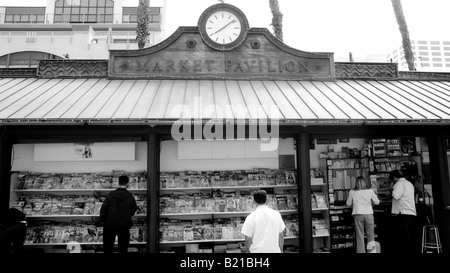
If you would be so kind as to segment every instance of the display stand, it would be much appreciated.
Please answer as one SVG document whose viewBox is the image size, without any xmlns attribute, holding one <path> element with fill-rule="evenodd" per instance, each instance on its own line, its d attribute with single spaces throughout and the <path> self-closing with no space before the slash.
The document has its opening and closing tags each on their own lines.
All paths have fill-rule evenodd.
<svg viewBox="0 0 450 273">
<path fill-rule="evenodd" d="M 349 191 L 355 187 L 355 181 L 358 176 L 364 176 L 368 182 L 369 170 L 369 158 L 322 158 L 320 161 L 321 168 L 326 174 L 328 189 L 328 198 L 330 206 L 329 210 L 330 236 L 330 252 L 354 252 L 356 246 L 355 241 L 355 236 L 353 218 L 351 214 L 351 207 L 346 206 L 345 202 L 347 201 Z"/>
<path fill-rule="evenodd" d="M 255 190 L 264 189 L 268 194 L 267 206 L 279 210 L 287 226 L 284 232 L 286 252 L 299 252 L 287 246 L 294 244 L 299 239 L 298 220 L 298 188 L 295 170 L 282 170 L 254 169 L 252 170 L 205 172 L 170 172 L 161 174 L 160 203 L 160 229 L 161 233 L 160 244 L 161 252 L 212 253 L 248 252 L 244 243 L 244 237 L 240 232 L 241 228 L 246 216 L 256 207 L 252 194 Z"/>
<path fill-rule="evenodd" d="M 99 218 L 100 208 L 106 195 L 117 187 L 119 175 L 125 174 L 130 177 L 129 190 L 134 196 L 138 205 L 138 209 L 133 219 L 134 224 L 130 230 L 130 243 L 132 247 L 146 245 L 146 225 L 145 218 L 147 217 L 146 178 L 145 172 L 132 173 L 122 172 L 98 173 L 68 173 L 64 174 L 17 172 L 11 176 L 12 189 L 12 202 L 11 206 L 24 212 L 28 223 L 25 244 L 26 248 L 41 248 L 45 252 L 64 252 L 68 243 L 78 243 L 85 252 L 93 252 L 102 251 L 103 238 L 102 233 L 102 228 Z M 140 249 L 129 249 L 134 252 Z"/>
</svg>

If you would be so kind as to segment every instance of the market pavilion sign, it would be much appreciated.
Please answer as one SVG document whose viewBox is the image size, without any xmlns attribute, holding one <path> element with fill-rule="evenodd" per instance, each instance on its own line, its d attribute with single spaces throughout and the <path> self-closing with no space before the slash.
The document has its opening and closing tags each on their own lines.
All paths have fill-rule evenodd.
<svg viewBox="0 0 450 273">
<path fill-rule="evenodd" d="M 335 76 L 333 53 L 314 53 L 297 50 L 287 46 L 272 35 L 267 29 L 257 28 L 252 28 L 247 31 L 245 38 L 240 45 L 229 50 L 222 50 L 212 47 L 203 39 L 198 27 L 180 27 L 173 35 L 161 43 L 151 47 L 139 50 L 110 50 L 109 77 L 124 79 L 211 79 L 250 80 L 254 79 L 279 80 L 333 80 Z"/>
</svg>

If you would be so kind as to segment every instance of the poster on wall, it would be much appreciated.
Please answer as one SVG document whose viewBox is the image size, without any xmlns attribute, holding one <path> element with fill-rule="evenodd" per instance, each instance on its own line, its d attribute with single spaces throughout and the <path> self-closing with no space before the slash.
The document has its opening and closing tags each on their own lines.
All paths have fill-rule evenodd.
<svg viewBox="0 0 450 273">
<path fill-rule="evenodd" d="M 41 144 L 34 144 L 34 161 L 122 161 L 135 160 L 135 142 L 108 142 L 106 143 L 63 143 Z"/>
<path fill-rule="evenodd" d="M 415 137 L 403 137 L 400 139 L 401 153 L 404 155 L 410 155 L 415 153 L 416 151 Z"/>
<path fill-rule="evenodd" d="M 318 146 L 319 145 L 324 145 L 333 144 L 337 144 L 337 139 L 318 139 L 316 141 Z"/>
<path fill-rule="evenodd" d="M 73 149 L 75 156 L 81 158 L 79 159 L 84 159 L 93 158 L 93 151 L 95 148 L 95 144 L 93 143 L 74 143 L 74 149 Z"/>
</svg>

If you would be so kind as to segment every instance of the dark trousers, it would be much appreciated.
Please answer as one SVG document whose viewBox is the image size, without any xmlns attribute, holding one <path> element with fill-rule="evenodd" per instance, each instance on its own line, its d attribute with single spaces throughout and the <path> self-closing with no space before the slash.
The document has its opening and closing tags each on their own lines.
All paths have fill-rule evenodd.
<svg viewBox="0 0 450 273">
<path fill-rule="evenodd" d="M 394 245 L 395 251 L 399 253 L 418 253 L 420 248 L 418 237 L 418 230 L 417 217 L 412 215 L 399 214 L 394 216 L 393 217 L 394 230 L 395 234 L 394 238 L 396 242 Z"/>
<path fill-rule="evenodd" d="M 103 239 L 104 253 L 113 253 L 113 251 L 116 235 L 118 238 L 118 247 L 119 253 L 127 253 L 128 251 L 129 244 L 130 238 L 130 234 L 129 227 L 104 227 L 103 234 Z"/>
</svg>

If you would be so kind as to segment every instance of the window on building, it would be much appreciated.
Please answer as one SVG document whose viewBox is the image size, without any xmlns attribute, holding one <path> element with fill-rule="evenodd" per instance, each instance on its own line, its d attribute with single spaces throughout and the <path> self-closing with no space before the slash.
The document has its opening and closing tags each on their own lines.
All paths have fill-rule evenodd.
<svg viewBox="0 0 450 273">
<path fill-rule="evenodd" d="M 1 56 L 0 59 L 0 68 L 4 68 L 7 67 L 8 59 L 8 55 L 3 55 L 5 56 Z"/>
<path fill-rule="evenodd" d="M 37 67 L 39 60 L 58 59 L 64 59 L 51 53 L 32 51 L 26 51 L 24 52 L 18 52 L 5 55 L 0 57 L 0 67 L 14 67 L 18 68 L 23 67 Z"/>
<path fill-rule="evenodd" d="M 433 62 L 441 62 L 442 60 L 442 58 L 432 58 Z"/>
<path fill-rule="evenodd" d="M 418 58 L 424 62 L 428 62 L 429 60 L 429 58 L 427 57 Z"/>
<path fill-rule="evenodd" d="M 449 41 L 445 41 L 444 40 L 443 45 L 450 45 L 450 42 Z"/>
<path fill-rule="evenodd" d="M 419 52 L 419 55 L 424 56 L 428 56 L 429 55 L 428 52 L 424 52 L 423 51 Z"/>
<path fill-rule="evenodd" d="M 442 67 L 442 64 L 440 63 L 435 63 L 434 62 L 433 67 Z"/>
<path fill-rule="evenodd" d="M 124 7 L 123 10 L 123 23 L 137 23 L 137 7 Z M 149 12 L 149 22 L 152 23 L 160 23 L 161 21 L 161 8 L 157 7 L 150 7 Z"/>
<path fill-rule="evenodd" d="M 422 63 L 421 66 L 425 67 L 429 67 L 431 65 L 428 63 Z"/>
<path fill-rule="evenodd" d="M 438 41 L 431 41 L 430 44 L 433 45 L 438 45 L 441 43 Z"/>
<path fill-rule="evenodd" d="M 450 51 L 450 47 L 444 47 L 445 52 L 446 51 Z"/>
<path fill-rule="evenodd" d="M 450 62 L 450 58 L 445 58 L 446 63 L 447 62 Z"/>
<path fill-rule="evenodd" d="M 428 47 L 426 46 L 419 46 L 419 50 L 428 50 Z"/>
<path fill-rule="evenodd" d="M 444 52 L 445 57 L 446 56 L 450 56 L 450 52 Z"/>
<path fill-rule="evenodd" d="M 6 7 L 5 14 L 5 23 L 44 23 L 45 13 L 45 7 Z"/>
<path fill-rule="evenodd" d="M 450 67 L 450 64 L 446 64 L 446 67 Z"/>
<path fill-rule="evenodd" d="M 114 2 L 111 0 L 80 0 L 74 1 L 60 0 L 55 1 L 54 23 L 112 23 L 114 14 Z"/>
<path fill-rule="evenodd" d="M 136 39 L 114 39 L 113 43 L 136 43 Z"/>
<path fill-rule="evenodd" d="M 441 56 L 441 53 L 439 52 L 432 52 L 432 56 Z"/>
<path fill-rule="evenodd" d="M 433 46 L 432 45 L 431 50 L 439 50 L 442 48 L 434 46 Z"/>
<path fill-rule="evenodd" d="M 426 46 L 427 42 L 428 41 L 418 41 L 418 44 L 425 44 Z"/>
</svg>

